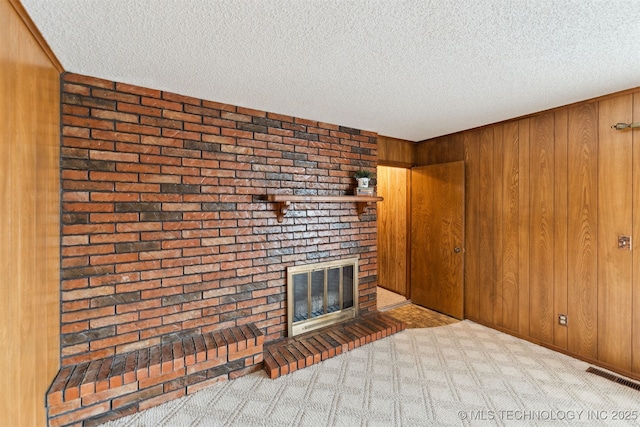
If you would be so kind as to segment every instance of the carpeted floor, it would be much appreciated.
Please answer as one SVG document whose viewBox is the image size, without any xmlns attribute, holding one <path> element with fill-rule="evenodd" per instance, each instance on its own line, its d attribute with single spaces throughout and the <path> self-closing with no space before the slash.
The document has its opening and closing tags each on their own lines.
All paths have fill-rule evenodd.
<svg viewBox="0 0 640 427">
<path fill-rule="evenodd" d="M 261 372 L 223 383 L 182 398 L 107 424 L 111 427 L 142 426 L 366 426 L 554 425 L 639 425 L 640 392 L 585 372 L 589 364 L 468 321 L 463 321 L 451 325 L 424 329 L 410 329 L 272 381 Z"/>
</svg>

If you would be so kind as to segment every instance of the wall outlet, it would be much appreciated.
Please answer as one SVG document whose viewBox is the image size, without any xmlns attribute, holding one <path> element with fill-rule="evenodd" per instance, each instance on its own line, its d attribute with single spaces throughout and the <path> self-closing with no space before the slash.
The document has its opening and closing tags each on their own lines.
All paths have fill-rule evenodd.
<svg viewBox="0 0 640 427">
<path fill-rule="evenodd" d="M 567 326 L 567 316 L 564 314 L 560 314 L 558 317 L 558 321 L 559 325 L 563 326 Z"/>
</svg>

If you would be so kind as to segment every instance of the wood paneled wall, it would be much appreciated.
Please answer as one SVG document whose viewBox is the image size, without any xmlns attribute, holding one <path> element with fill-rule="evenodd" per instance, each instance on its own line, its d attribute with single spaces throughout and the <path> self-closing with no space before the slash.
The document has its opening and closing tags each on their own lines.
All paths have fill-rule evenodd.
<svg viewBox="0 0 640 427">
<path fill-rule="evenodd" d="M 394 292 L 410 297 L 409 268 L 410 253 L 408 235 L 408 229 L 410 222 L 410 168 L 415 164 L 417 144 L 410 141 L 378 135 L 378 168 L 376 180 L 377 191 L 385 200 L 378 204 L 378 280 L 379 285 Z"/>
<path fill-rule="evenodd" d="M 45 393 L 59 367 L 59 238 L 59 142 L 60 134 L 59 73 L 61 67 L 43 47 L 41 37 L 33 35 L 30 29 L 35 28 L 20 5 L 6 0 L 0 0 L 0 30 L 2 43 L 0 47 L 0 131 L 0 272 L 0 340 L 3 344 L 0 353 L 0 417 L 4 426 L 33 426 L 46 424 Z"/>
<path fill-rule="evenodd" d="M 409 247 L 410 191 L 410 169 L 404 168 L 384 166 L 377 166 L 377 194 L 385 199 L 377 205 L 378 251 L 378 285 L 382 287 L 405 296 L 409 297 Z"/>
<path fill-rule="evenodd" d="M 466 317 L 635 377 L 640 379 L 640 246 L 632 251 L 618 249 L 618 235 L 634 236 L 633 244 L 640 243 L 640 130 L 617 131 L 611 128 L 614 123 L 640 121 L 640 89 L 572 105 L 514 120 L 422 142 L 416 148 L 416 164 L 430 164 L 466 160 L 466 224 L 465 313 Z M 568 315 L 568 326 L 558 325 L 558 314 Z"/>
<path fill-rule="evenodd" d="M 377 139 L 378 145 L 378 164 L 387 166 L 410 167 L 415 164 L 416 148 L 417 147 L 416 143 L 406 140 L 382 136 L 378 135 Z"/>
<path fill-rule="evenodd" d="M 426 165 L 442 163 L 448 163 L 462 160 L 464 153 L 462 141 L 463 134 L 458 133 L 437 138 L 426 143 L 420 143 L 415 145 L 414 165 Z"/>
</svg>

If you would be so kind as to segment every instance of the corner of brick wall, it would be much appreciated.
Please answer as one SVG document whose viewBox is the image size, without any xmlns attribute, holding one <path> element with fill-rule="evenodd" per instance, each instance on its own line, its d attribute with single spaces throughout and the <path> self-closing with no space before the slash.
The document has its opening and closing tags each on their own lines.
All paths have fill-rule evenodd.
<svg viewBox="0 0 640 427">
<path fill-rule="evenodd" d="M 359 255 L 360 311 L 375 310 L 375 289 L 377 278 L 375 206 L 370 208 L 360 221 L 353 203 L 300 203 L 278 224 L 274 205 L 263 200 L 265 194 L 332 195 L 352 194 L 355 184 L 352 171 L 362 168 L 376 171 L 377 138 L 375 133 L 208 101 L 146 88 L 68 73 L 62 76 L 62 125 L 61 171 L 62 187 L 62 306 L 61 349 L 63 367 L 156 345 L 187 336 L 252 323 L 265 333 L 267 341 L 282 337 L 286 330 L 286 266 Z"/>
</svg>

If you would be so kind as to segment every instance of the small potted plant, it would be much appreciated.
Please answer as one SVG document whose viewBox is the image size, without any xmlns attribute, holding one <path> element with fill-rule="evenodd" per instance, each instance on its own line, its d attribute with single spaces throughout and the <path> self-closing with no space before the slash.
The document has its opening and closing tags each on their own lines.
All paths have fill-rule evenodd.
<svg viewBox="0 0 640 427">
<path fill-rule="evenodd" d="M 368 188 L 369 184 L 369 180 L 373 177 L 373 173 L 367 170 L 357 170 L 354 174 L 354 178 L 356 179 L 358 183 L 358 187 L 363 188 Z"/>
</svg>

